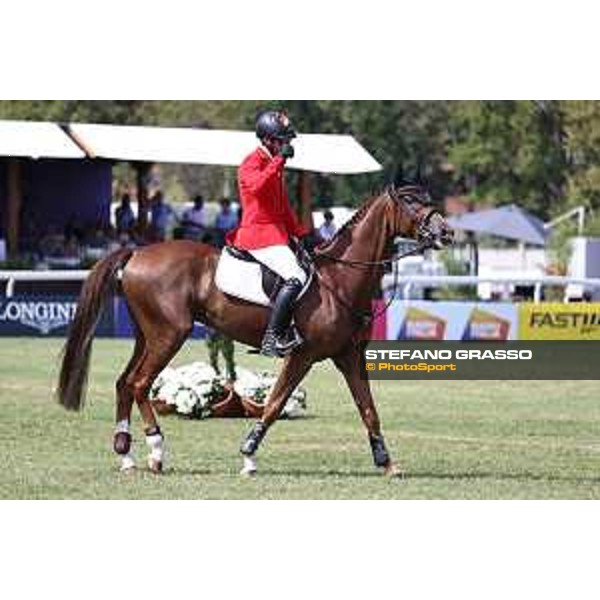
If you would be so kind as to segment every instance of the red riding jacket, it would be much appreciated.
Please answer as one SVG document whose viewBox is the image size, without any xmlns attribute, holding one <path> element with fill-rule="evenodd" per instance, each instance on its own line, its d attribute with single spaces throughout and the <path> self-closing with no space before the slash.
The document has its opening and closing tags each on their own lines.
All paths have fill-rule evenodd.
<svg viewBox="0 0 600 600">
<path fill-rule="evenodd" d="M 238 185 L 242 210 L 242 219 L 240 225 L 226 236 L 227 243 L 243 249 L 252 250 L 274 245 L 287 244 L 290 236 L 300 237 L 309 232 L 299 222 L 290 206 L 284 182 L 284 159 L 280 156 L 272 157 L 260 146 L 246 158 L 238 169 Z"/>
</svg>

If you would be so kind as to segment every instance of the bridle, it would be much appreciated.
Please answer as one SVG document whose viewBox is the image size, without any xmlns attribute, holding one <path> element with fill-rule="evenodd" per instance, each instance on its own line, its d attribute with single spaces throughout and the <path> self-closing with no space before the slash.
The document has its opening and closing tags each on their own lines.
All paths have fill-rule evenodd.
<svg viewBox="0 0 600 600">
<path fill-rule="evenodd" d="M 405 201 L 405 205 L 410 215 L 417 223 L 416 233 L 419 241 L 415 247 L 408 251 L 395 255 L 390 258 L 376 261 L 365 261 L 345 259 L 341 259 L 333 256 L 323 251 L 317 253 L 314 257 L 321 257 L 331 261 L 349 266 L 377 267 L 390 265 L 406 257 L 418 254 L 435 245 L 435 239 L 429 227 L 429 223 L 434 215 L 441 215 L 440 211 L 435 208 L 430 206 L 424 215 L 419 218 L 417 212 L 412 205 L 417 202 L 424 207 L 423 199 L 415 194 L 407 194 L 403 198 Z M 386 192 L 393 201 L 397 201 L 396 190 L 391 189 Z"/>
<path fill-rule="evenodd" d="M 434 215 L 441 215 L 440 211 L 431 206 L 420 218 L 413 205 L 418 202 L 421 206 L 427 205 L 423 201 L 423 197 L 415 193 L 403 194 L 404 203 L 411 216 L 417 223 L 416 233 L 419 241 L 415 247 L 402 253 L 396 254 L 390 258 L 374 261 L 363 261 L 337 258 L 325 252 L 318 252 L 315 257 L 323 258 L 330 261 L 352 267 L 382 267 L 393 264 L 404 258 L 422 253 L 424 250 L 435 247 L 436 241 L 434 236 L 429 227 L 429 223 Z M 359 318 L 362 330 L 372 323 L 377 317 L 386 312 L 393 301 L 397 297 L 398 283 L 398 269 L 394 269 L 394 279 L 392 287 L 392 293 L 382 308 L 375 313 L 370 310 L 359 312 L 342 302 L 352 315 Z M 392 188 L 387 190 L 388 196 L 394 201 L 398 201 L 397 190 Z"/>
</svg>

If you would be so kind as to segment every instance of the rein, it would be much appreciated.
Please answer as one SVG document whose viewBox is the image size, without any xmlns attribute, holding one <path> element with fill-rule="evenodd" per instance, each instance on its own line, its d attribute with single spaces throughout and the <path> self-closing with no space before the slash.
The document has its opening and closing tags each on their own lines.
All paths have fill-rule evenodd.
<svg viewBox="0 0 600 600">
<path fill-rule="evenodd" d="M 361 330 L 372 324 L 376 318 L 387 311 L 393 301 L 397 298 L 399 278 L 398 269 L 394 269 L 394 278 L 392 288 L 392 292 L 382 308 L 375 312 L 371 310 L 367 312 L 362 312 L 356 311 L 352 306 L 345 306 L 351 313 L 361 321 Z M 423 241 L 411 250 L 388 259 L 380 261 L 347 261 L 330 257 L 326 257 L 336 262 L 344 263 L 350 266 L 369 266 L 376 265 L 381 266 L 392 263 L 412 255 L 419 254 L 430 246 L 429 241 Z"/>
<path fill-rule="evenodd" d="M 394 263 L 406 257 L 418 254 L 432 245 L 430 239 L 425 239 L 414 248 L 406 252 L 394 256 L 389 259 L 385 259 L 378 261 L 356 261 L 336 258 L 325 253 L 316 254 L 314 258 L 321 257 L 331 261 L 353 267 L 358 266 L 366 267 L 375 266 L 383 266 Z M 374 313 L 372 310 L 366 311 L 358 311 L 338 298 L 338 300 L 360 323 L 361 330 L 372 324 L 375 319 L 386 312 L 393 301 L 397 298 L 398 288 L 398 269 L 394 269 L 394 279 L 392 287 L 392 293 L 386 301 L 383 307 Z M 315 269 L 315 274 L 320 278 L 319 270 Z"/>
<path fill-rule="evenodd" d="M 321 257 L 334 262 L 351 266 L 363 266 L 367 267 L 374 266 L 384 266 L 392 264 L 395 262 L 412 255 L 418 254 L 424 250 L 429 248 L 431 244 L 429 240 L 425 240 L 421 242 L 414 248 L 408 251 L 394 256 L 388 259 L 384 259 L 376 261 L 365 261 L 342 259 L 332 256 L 324 252 L 315 253 L 314 257 L 319 258 Z"/>
<path fill-rule="evenodd" d="M 403 253 L 395 255 L 390 258 L 374 261 L 365 261 L 337 258 L 325 252 L 316 252 L 314 256 L 316 258 L 322 257 L 327 260 L 352 267 L 381 267 L 393 264 L 402 259 L 414 255 L 419 254 L 424 250 L 432 247 L 433 241 L 427 227 L 431 217 L 440 211 L 433 209 L 428 212 L 418 225 L 418 234 L 423 239 L 412 249 Z M 376 318 L 387 311 L 392 302 L 396 299 L 398 290 L 398 269 L 394 269 L 394 280 L 391 294 L 381 309 L 374 313 L 370 310 L 368 311 L 358 311 L 342 302 L 348 311 L 360 321 L 361 326 L 361 330 L 371 325 Z M 318 270 L 314 271 L 318 274 Z"/>
</svg>

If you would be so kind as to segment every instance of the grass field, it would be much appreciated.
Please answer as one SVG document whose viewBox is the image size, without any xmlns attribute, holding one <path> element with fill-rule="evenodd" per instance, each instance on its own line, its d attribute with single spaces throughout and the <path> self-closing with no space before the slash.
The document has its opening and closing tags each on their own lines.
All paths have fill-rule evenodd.
<svg viewBox="0 0 600 600">
<path fill-rule="evenodd" d="M 240 478 L 238 447 L 251 422 L 244 420 L 191 421 L 171 416 L 160 420 L 169 447 L 165 474 L 156 477 L 140 468 L 134 475 L 121 475 L 112 447 L 114 382 L 132 350 L 130 341 L 95 340 L 87 405 L 83 413 L 69 414 L 52 398 L 61 339 L 0 339 L 0 434 L 3 462 L 0 472 L 0 498 L 28 498 L 261 499 L 545 499 L 600 499 L 600 407 L 598 381 L 530 382 L 374 382 L 374 392 L 391 454 L 406 468 L 406 479 L 386 479 L 373 468 L 367 439 L 347 389 L 331 364 L 316 365 L 304 384 L 308 392 L 309 417 L 277 423 L 259 452 L 259 475 L 252 479 Z M 189 342 L 174 360 L 176 364 L 207 359 L 205 346 L 199 342 Z M 273 368 L 274 361 L 247 355 L 240 349 L 237 362 L 246 367 Z M 134 409 L 134 436 L 140 466 L 146 453 L 139 419 Z"/>
</svg>

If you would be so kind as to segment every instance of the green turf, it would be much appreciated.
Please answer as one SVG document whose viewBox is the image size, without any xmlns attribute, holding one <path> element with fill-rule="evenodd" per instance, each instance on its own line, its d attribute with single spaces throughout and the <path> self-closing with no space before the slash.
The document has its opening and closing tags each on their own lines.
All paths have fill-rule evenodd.
<svg viewBox="0 0 600 600">
<path fill-rule="evenodd" d="M 251 480 L 239 477 L 239 443 L 251 424 L 245 420 L 192 421 L 172 416 L 160 419 L 169 450 L 166 473 L 157 477 L 140 468 L 134 476 L 118 473 L 116 456 L 111 452 L 114 404 L 114 382 L 132 350 L 130 341 L 95 340 L 88 403 L 83 413 L 67 413 L 53 399 L 60 339 L 0 339 L 0 436 L 3 460 L 0 470 L 0 498 L 50 498 L 241 499 L 252 498 L 337 499 L 450 498 L 455 499 L 558 498 L 600 498 L 600 406 L 597 382 L 375 382 L 374 391 L 390 451 L 409 474 L 404 480 L 385 479 L 372 466 L 366 437 L 346 387 L 330 362 L 315 366 L 304 385 L 308 391 L 309 417 L 278 423 L 270 432 L 259 454 L 259 475 Z M 201 342 L 189 342 L 174 361 L 178 364 L 207 359 L 206 349 Z M 273 368 L 273 360 L 249 356 L 238 350 L 238 362 L 246 367 Z M 134 431 L 139 465 L 146 453 L 138 415 L 134 411 Z"/>
</svg>

